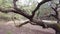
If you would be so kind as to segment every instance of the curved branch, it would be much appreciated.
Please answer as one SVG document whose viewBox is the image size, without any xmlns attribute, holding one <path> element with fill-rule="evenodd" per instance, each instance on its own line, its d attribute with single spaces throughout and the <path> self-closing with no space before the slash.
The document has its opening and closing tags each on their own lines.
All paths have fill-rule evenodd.
<svg viewBox="0 0 60 34">
<path fill-rule="evenodd" d="M 33 19 L 34 16 L 36 11 L 38 10 L 41 5 L 49 1 L 52 1 L 50 0 L 43 0 L 42 2 L 38 3 L 37 7 L 36 7 L 34 11 L 33 9 L 32 15 L 27 14 L 24 10 L 23 12 L 18 8 L 17 7 L 16 2 L 18 1 L 13 0 L 14 9 L 18 11 L 19 11 L 24 14 L 24 16 L 30 19 L 30 20 Z"/>
<path fill-rule="evenodd" d="M 60 24 L 56 23 L 50 24 L 51 23 L 46 23 L 45 21 L 38 19 L 34 18 L 34 19 L 30 21 L 36 24 L 34 25 L 38 25 L 41 26 L 45 28 L 50 28 L 48 27 L 55 29 L 56 31 L 60 31 L 59 27 L 60 28 L 59 24 L 60 26 Z M 12 10 L 14 9 L 5 10 L 1 9 L 3 10 L 0 9 L 1 12 L 7 11 L 8 12 L 13 12 L 19 14 L 21 14 L 22 15 L 20 12 L 21 11 Z M 29 21 L 28 21 L 24 23 L 19 26 L 19 27 L 25 24 L 30 23 Z M 23 15 L 23 16 L 24 16 L 25 15 Z M 26 16 L 26 18 L 27 18 L 27 17 Z M 46 25 L 46 26 L 45 27 L 45 25 Z"/>
<path fill-rule="evenodd" d="M 55 8 L 51 7 L 55 12 L 55 14 L 50 14 L 50 16 L 52 16 L 56 18 L 59 24 L 60 19 L 59 18 L 59 14 L 57 10 L 58 8 L 59 3 L 58 5 L 57 3 Z M 51 6 L 51 5 L 50 4 L 50 6 Z"/>
<path fill-rule="evenodd" d="M 20 14 L 29 19 L 30 19 L 31 14 L 30 16 L 26 11 L 22 10 L 17 7 L 16 2 L 19 0 L 13 0 L 14 9 L 16 10 L 15 13 L 19 12 Z"/>
<path fill-rule="evenodd" d="M 38 4 L 36 8 L 32 11 L 32 15 L 31 18 L 33 18 L 35 14 L 35 13 L 39 8 L 41 5 L 47 2 L 51 1 L 52 0 L 44 0 L 39 3 Z"/>
</svg>

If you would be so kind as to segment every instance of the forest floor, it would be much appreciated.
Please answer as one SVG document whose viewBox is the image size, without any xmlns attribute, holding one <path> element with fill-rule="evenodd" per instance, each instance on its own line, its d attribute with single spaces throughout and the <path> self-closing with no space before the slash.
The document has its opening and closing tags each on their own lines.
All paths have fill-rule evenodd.
<svg viewBox="0 0 60 34">
<path fill-rule="evenodd" d="M 6 24 L 9 23 L 13 23 L 13 21 L 5 22 L 0 21 L 1 25 L 0 23 L 0 34 L 55 34 L 55 31 L 54 30 L 50 28 L 44 29 L 40 26 L 33 25 L 29 24 L 29 23 L 19 28 L 18 28 L 14 26 L 12 25 L 14 24 Z M 3 25 L 3 23 L 4 23 L 4 24 Z"/>
</svg>

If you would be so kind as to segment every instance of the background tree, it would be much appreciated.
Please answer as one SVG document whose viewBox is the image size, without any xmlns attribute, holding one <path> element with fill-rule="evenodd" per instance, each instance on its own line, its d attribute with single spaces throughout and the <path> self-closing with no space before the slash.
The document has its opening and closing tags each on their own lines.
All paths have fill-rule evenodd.
<svg viewBox="0 0 60 34">
<path fill-rule="evenodd" d="M 31 5 L 32 3 L 31 4 L 29 4 L 30 2 L 28 3 L 29 5 L 26 4 L 26 6 L 23 6 L 25 8 L 26 7 L 27 9 L 24 10 L 24 9 L 21 9 L 22 7 L 18 7 L 16 3 L 17 1 L 19 1 L 19 0 L 14 0 L 12 1 L 12 0 L 10 0 L 11 6 L 9 5 L 8 4 L 6 5 L 6 3 L 5 2 L 7 2 L 8 0 L 5 1 L 4 2 L 5 5 L 2 6 L 0 6 L 0 10 L 1 12 L 8 13 L 8 12 L 14 12 L 14 13 L 19 14 L 27 18 L 27 19 L 30 19 L 23 23 L 18 26 L 19 27 L 25 24 L 29 23 L 33 25 L 39 25 L 39 26 L 42 26 L 43 28 L 53 28 L 56 31 L 56 34 L 60 34 L 60 23 L 48 23 L 43 20 L 43 19 L 41 19 L 38 16 L 37 17 L 35 17 L 36 14 L 39 15 L 40 12 L 38 14 L 36 13 L 37 12 L 37 10 L 40 11 L 40 10 L 38 10 L 40 6 L 41 7 L 44 4 L 48 2 L 51 2 L 52 0 L 44 0 L 38 3 L 36 2 L 36 5 L 34 4 L 34 2 L 33 2 L 33 7 L 34 5 L 36 6 L 35 9 L 33 9 L 31 8 L 31 10 L 29 11 L 28 8 L 26 6 L 28 6 L 29 7 L 29 5 Z M 58 5 L 60 4 L 60 2 L 58 4 L 54 4 L 57 5 L 54 7 L 51 6 L 51 4 L 49 3 L 50 5 L 49 7 L 53 10 L 55 11 L 55 14 L 48 14 L 48 15 L 46 15 L 48 17 L 52 16 L 55 17 L 57 20 L 56 22 L 59 22 L 59 17 L 58 17 L 59 15 L 57 10 L 59 7 Z M 5 5 L 7 6 L 5 7 Z M 0 0 L 3 1 L 3 0 Z M 43 11 L 42 12 L 43 13 Z M 31 12 L 29 13 L 29 12 Z M 3 3 L 3 2 L 2 3 Z M 8 6 L 7 5 L 8 5 Z M 8 6 L 9 6 L 9 7 Z M 46 7 L 46 6 L 45 6 Z M 7 7 L 8 7 L 8 8 Z M 43 9 L 42 9 L 43 10 Z M 26 10 L 26 11 L 25 10 Z M 48 10 L 49 11 L 49 10 Z M 46 13 L 45 13 L 46 14 Z M 43 16 L 44 17 L 44 16 Z M 37 17 L 38 17 L 38 18 Z"/>
</svg>

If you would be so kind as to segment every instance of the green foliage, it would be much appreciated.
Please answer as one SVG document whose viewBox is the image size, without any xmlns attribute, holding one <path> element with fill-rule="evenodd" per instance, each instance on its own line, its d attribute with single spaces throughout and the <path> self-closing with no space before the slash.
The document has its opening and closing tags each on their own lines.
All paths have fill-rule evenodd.
<svg viewBox="0 0 60 34">
<path fill-rule="evenodd" d="M 10 15 L 4 13 L 0 13 L 0 19 L 2 20 L 6 20 L 7 21 L 11 20 L 11 19 Z"/>
<path fill-rule="evenodd" d="M 44 4 L 44 5 L 41 6 L 39 10 L 38 10 L 36 14 L 37 16 L 38 17 L 39 17 L 50 14 L 51 12 L 52 11 L 53 11 L 49 6 Z M 47 7 L 46 8 L 46 6 L 47 6 Z"/>
<path fill-rule="evenodd" d="M 36 8 L 36 5 L 39 4 L 37 3 L 37 0 L 27 0 L 25 1 L 26 2 L 26 4 L 24 4 L 22 5 L 22 3 L 24 3 L 24 2 L 21 2 L 19 1 L 19 2 L 17 2 L 17 6 L 19 6 L 18 8 L 22 9 L 22 10 L 25 10 L 27 13 L 31 15 L 32 12 Z M 52 10 L 51 9 L 50 6 L 48 6 L 48 3 L 43 4 L 38 11 L 36 12 L 36 15 L 37 17 L 43 16 L 49 14 Z M 12 2 L 13 0 L 0 0 L 0 7 L 5 8 L 6 9 L 7 8 L 7 9 L 13 7 L 13 3 Z M 5 17 L 5 18 L 11 18 L 11 15 L 7 15 L 7 14 L 2 14 L 0 16 Z M 18 20 L 21 16 L 16 14 L 16 13 L 14 17 L 16 17 Z M 28 1 L 27 3 L 26 1 Z M 28 4 L 28 5 L 25 5 Z M 21 0 L 22 1 L 22 0 Z M 31 4 L 30 3 L 31 3 Z"/>
<path fill-rule="evenodd" d="M 0 0 L 0 7 L 8 8 L 12 7 L 12 0 Z"/>
<path fill-rule="evenodd" d="M 5 14 L 7 13 L 1 13 L 0 11 L 0 20 L 8 21 L 12 20 L 15 16 L 17 18 L 14 20 L 19 20 L 24 18 L 25 19 L 24 17 L 18 14 L 12 13 L 14 14 L 10 13 Z"/>
<path fill-rule="evenodd" d="M 10 30 L 9 32 L 8 30 L 7 34 L 11 34 Z"/>
</svg>

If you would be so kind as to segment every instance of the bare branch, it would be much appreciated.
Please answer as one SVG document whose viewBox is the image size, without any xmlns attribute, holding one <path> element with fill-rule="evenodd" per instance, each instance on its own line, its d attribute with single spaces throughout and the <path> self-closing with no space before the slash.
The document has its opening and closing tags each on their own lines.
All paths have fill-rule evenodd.
<svg viewBox="0 0 60 34">
<path fill-rule="evenodd" d="M 50 0 L 44 0 L 39 3 L 38 4 L 36 8 L 32 11 L 32 16 L 31 17 L 33 18 L 35 14 L 35 13 L 39 8 L 41 5 L 47 2 L 52 1 Z"/>
<path fill-rule="evenodd" d="M 39 8 L 41 5 L 49 1 L 52 1 L 50 0 L 44 0 L 38 4 L 36 8 L 35 9 L 34 11 L 33 9 L 32 15 L 27 14 L 26 11 L 22 10 L 18 8 L 17 9 L 16 1 L 18 0 L 13 0 L 14 7 L 15 8 L 6 10 L 1 8 L 0 7 L 0 11 L 3 12 L 12 12 L 22 15 L 30 20 L 31 21 L 28 21 L 20 25 L 19 26 L 19 27 L 23 25 L 31 22 L 35 23 L 37 25 L 41 26 L 45 28 L 50 27 L 56 30 L 56 31 L 60 31 L 58 28 L 60 27 L 58 25 L 60 24 L 56 23 L 52 24 L 44 22 L 44 21 L 39 19 L 33 18 L 35 14 L 35 13 Z M 58 13 L 57 13 L 56 9 L 57 11 L 57 8 L 53 9 L 55 8 L 52 8 L 56 13 L 55 17 L 56 15 L 57 17 L 55 18 L 58 18 Z M 31 23 L 31 24 L 32 24 L 33 23 Z"/>
<path fill-rule="evenodd" d="M 27 21 L 21 24 L 16 26 L 17 27 L 22 27 L 24 25 L 28 23 L 30 23 L 30 21 Z"/>
<path fill-rule="evenodd" d="M 37 7 L 35 9 L 32 13 L 32 15 L 30 15 L 25 12 L 27 11 L 23 11 L 23 12 L 18 8 L 17 7 L 16 2 L 17 1 L 13 0 L 14 8 L 15 10 L 19 11 L 25 15 L 23 16 L 27 17 L 27 14 L 29 19 L 31 19 L 29 20 L 33 19 L 34 16 L 36 11 L 38 10 L 41 5 L 49 1 L 52 1 L 50 0 L 43 0 L 42 2 L 38 3 Z"/>
<path fill-rule="evenodd" d="M 12 12 L 23 15 L 24 17 L 26 17 L 26 18 L 30 19 L 31 17 L 29 14 L 25 13 L 25 11 L 21 10 L 19 8 L 17 8 L 16 1 L 14 0 L 13 3 L 14 4 L 14 9 L 4 10 L 5 11 L 7 12 L 9 11 L 9 12 Z M 44 23 L 41 20 L 38 20 L 38 19 L 32 19 L 31 22 L 33 22 L 36 23 L 36 25 L 39 25 L 45 27 Z M 33 12 L 32 16 L 34 16 L 34 14 L 39 9 L 39 6 L 40 6 L 46 2 L 48 2 L 48 1 L 44 1 L 38 4 L 38 6 L 36 8 Z M 3 9 L 0 9 L 0 11 L 3 11 Z M 25 22 L 24 24 L 26 24 Z M 50 0 L 49 0 L 50 1 Z"/>
<path fill-rule="evenodd" d="M 55 8 L 51 7 L 55 12 L 55 14 L 50 14 L 50 16 L 52 16 L 56 18 L 59 24 L 60 19 L 59 18 L 59 14 L 57 10 L 58 8 L 59 3 L 58 5 L 57 3 Z"/>
<path fill-rule="evenodd" d="M 30 16 L 32 15 L 30 15 L 25 11 L 18 8 L 16 4 L 17 1 L 18 0 L 14 1 L 16 0 L 13 0 L 14 9 L 17 10 L 14 12 L 18 12 L 25 17 L 29 19 L 30 19 Z"/>
<path fill-rule="evenodd" d="M 13 12 L 21 15 L 29 19 L 30 19 L 30 15 L 28 14 L 23 10 L 18 9 L 20 10 L 18 11 L 14 9 L 7 9 L 7 10 L 0 8 L 0 12 L 8 13 L 9 12 Z"/>
</svg>

